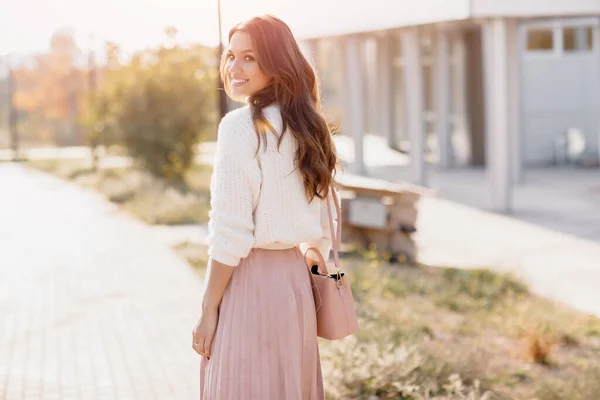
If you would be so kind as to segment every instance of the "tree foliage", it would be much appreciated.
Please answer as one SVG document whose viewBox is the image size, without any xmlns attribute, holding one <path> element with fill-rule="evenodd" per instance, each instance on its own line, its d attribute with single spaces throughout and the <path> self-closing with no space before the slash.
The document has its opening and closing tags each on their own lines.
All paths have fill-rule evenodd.
<svg viewBox="0 0 600 400">
<path fill-rule="evenodd" d="M 183 47 L 174 44 L 136 53 L 126 64 L 119 64 L 118 46 L 108 44 L 108 65 L 104 81 L 88 102 L 82 121 L 87 128 L 93 132 L 92 139 L 106 144 L 115 143 L 123 144 L 131 156 L 152 175 L 176 182 L 181 180 L 185 172 L 193 162 L 195 145 L 207 134 L 216 129 L 216 96 L 217 78 L 214 51 L 203 46 Z M 170 37 L 174 37 L 176 31 L 167 31 Z"/>
<path fill-rule="evenodd" d="M 48 51 L 34 54 L 22 59 L 19 67 L 14 70 L 13 97 L 14 104 L 20 115 L 21 134 L 26 136 L 25 140 L 37 143 L 65 145 L 81 144 L 81 132 L 77 124 L 77 119 L 81 109 L 82 102 L 88 91 L 88 71 L 84 62 L 84 54 L 76 45 L 72 32 L 65 30 L 59 30 L 53 34 Z"/>
</svg>

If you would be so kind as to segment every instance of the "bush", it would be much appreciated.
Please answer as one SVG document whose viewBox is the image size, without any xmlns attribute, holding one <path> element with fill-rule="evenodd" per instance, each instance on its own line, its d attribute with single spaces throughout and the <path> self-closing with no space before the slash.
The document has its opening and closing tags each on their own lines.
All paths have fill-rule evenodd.
<svg viewBox="0 0 600 400">
<path fill-rule="evenodd" d="M 186 171 L 194 161 L 196 143 L 204 136 L 216 129 L 216 90 L 217 82 L 216 67 L 206 62 L 213 57 L 212 50 L 202 46 L 187 48 L 172 46 L 142 52 L 134 55 L 128 64 L 114 66 L 108 73 L 105 81 L 88 107 L 84 124 L 101 137 L 100 141 L 123 144 L 139 165 L 153 175 L 174 182 L 181 182 Z"/>
</svg>

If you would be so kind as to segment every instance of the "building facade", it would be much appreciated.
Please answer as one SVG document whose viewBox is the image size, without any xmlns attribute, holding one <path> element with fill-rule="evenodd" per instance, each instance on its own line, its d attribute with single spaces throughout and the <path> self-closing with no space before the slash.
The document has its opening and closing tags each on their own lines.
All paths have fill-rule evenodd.
<svg viewBox="0 0 600 400">
<path fill-rule="evenodd" d="M 354 138 L 355 173 L 365 173 L 363 158 L 363 139 L 367 133 L 383 136 L 390 147 L 407 153 L 410 157 L 410 176 L 414 183 L 427 185 L 427 165 L 439 168 L 484 165 L 488 172 L 494 210 L 505 211 L 511 209 L 511 187 L 521 181 L 523 168 L 556 164 L 571 156 L 598 158 L 600 147 L 600 0 L 428 0 L 379 0 L 338 2 L 333 0 L 305 0 L 301 3 L 277 0 L 264 0 L 263 5 L 252 9 L 253 14 L 272 13 L 284 19 L 302 42 L 305 52 L 316 66 L 322 82 L 321 88 L 325 109 L 331 118 L 339 124 L 342 133 Z M 235 20 L 249 15 L 236 15 Z"/>
</svg>

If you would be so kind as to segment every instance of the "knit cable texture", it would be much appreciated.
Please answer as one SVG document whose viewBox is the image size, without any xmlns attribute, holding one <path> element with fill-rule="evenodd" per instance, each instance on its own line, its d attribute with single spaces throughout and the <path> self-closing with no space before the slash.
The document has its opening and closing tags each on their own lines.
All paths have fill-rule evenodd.
<svg viewBox="0 0 600 400">
<path fill-rule="evenodd" d="M 245 106 L 229 112 L 219 123 L 214 169 L 210 185 L 211 195 L 208 230 L 209 256 L 223 264 L 235 266 L 254 249 L 275 243 L 298 245 L 303 253 L 310 247 L 317 247 L 326 260 L 330 257 L 331 239 L 326 202 L 316 197 L 309 203 L 306 197 L 301 174 L 295 165 L 296 140 L 289 131 L 285 133 L 281 146 L 277 150 L 277 137 L 271 132 L 267 132 L 256 155 L 258 141 L 253 124 L 249 107 Z M 279 106 L 271 105 L 263 110 L 265 117 L 280 135 L 282 128 L 282 121 Z M 334 214 L 334 229 L 337 224 Z M 266 151 L 263 145 L 266 138 Z"/>
</svg>

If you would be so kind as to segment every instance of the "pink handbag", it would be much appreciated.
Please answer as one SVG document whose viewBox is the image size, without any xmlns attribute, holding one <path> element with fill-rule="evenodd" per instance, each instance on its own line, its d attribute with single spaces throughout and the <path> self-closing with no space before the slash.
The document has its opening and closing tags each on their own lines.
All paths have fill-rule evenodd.
<svg viewBox="0 0 600 400">
<path fill-rule="evenodd" d="M 341 211 L 338 199 L 332 187 L 327 198 L 327 204 L 332 244 L 332 248 L 336 270 L 333 274 L 328 273 L 324 258 L 318 249 L 314 247 L 307 249 L 304 255 L 306 261 L 308 253 L 312 251 L 317 257 L 318 264 L 309 266 L 317 319 L 317 336 L 331 340 L 340 339 L 358 331 L 358 323 L 356 315 L 354 300 L 348 278 L 340 269 L 338 251 L 341 243 L 342 221 Z M 334 231 L 329 197 L 333 197 L 337 215 L 337 235 Z"/>
</svg>

